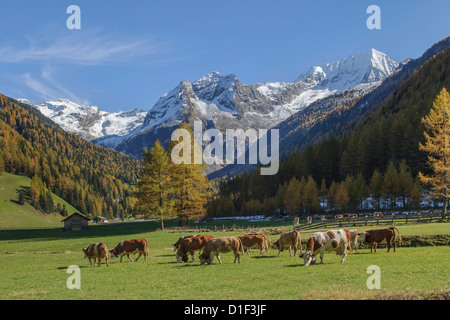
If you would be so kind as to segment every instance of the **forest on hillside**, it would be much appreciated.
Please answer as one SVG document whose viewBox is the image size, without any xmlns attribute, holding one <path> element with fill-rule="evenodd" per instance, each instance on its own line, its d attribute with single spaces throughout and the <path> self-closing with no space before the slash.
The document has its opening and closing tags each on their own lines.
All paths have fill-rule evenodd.
<svg viewBox="0 0 450 320">
<path fill-rule="evenodd" d="M 140 166 L 140 162 L 116 151 L 97 146 L 71 133 L 66 132 L 53 122 L 31 107 L 4 96 L 0 94 L 0 174 L 4 171 L 18 175 L 24 175 L 32 178 L 29 195 L 18 194 L 20 204 L 27 198 L 35 208 L 44 212 L 57 211 L 64 215 L 64 210 L 55 205 L 51 198 L 51 192 L 61 197 L 82 213 L 97 216 L 101 215 L 108 218 L 119 217 L 126 217 L 133 212 L 137 199 L 132 188 L 137 182 Z"/>
<path fill-rule="evenodd" d="M 208 215 L 217 216 L 240 214 L 273 214 L 276 209 L 282 208 L 291 214 L 300 213 L 317 213 L 325 210 L 338 212 L 371 209 L 408 209 L 420 206 L 426 187 L 420 184 L 418 177 L 419 172 L 428 173 L 427 154 L 419 150 L 419 144 L 424 142 L 424 126 L 422 122 L 423 117 L 428 114 L 436 97 L 443 88 L 450 89 L 450 49 L 446 49 L 433 57 L 407 79 L 372 113 L 356 120 L 353 128 L 339 136 L 332 136 L 319 143 L 308 146 L 300 152 L 294 152 L 281 162 L 278 174 L 273 176 L 261 176 L 258 169 L 249 174 L 245 173 L 220 183 L 218 193 L 208 204 Z"/>
</svg>

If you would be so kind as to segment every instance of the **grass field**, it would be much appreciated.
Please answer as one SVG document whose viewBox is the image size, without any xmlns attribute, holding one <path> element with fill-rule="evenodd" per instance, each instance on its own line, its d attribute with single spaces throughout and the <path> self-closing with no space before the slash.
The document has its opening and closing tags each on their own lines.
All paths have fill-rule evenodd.
<svg viewBox="0 0 450 320">
<path fill-rule="evenodd" d="M 106 226 L 94 226 L 84 232 L 62 232 L 60 228 L 54 229 L 11 231 L 0 231 L 0 299 L 165 299 L 211 299 L 276 300 L 315 299 L 416 298 L 450 289 L 450 247 L 419 247 L 413 248 L 399 247 L 396 253 L 387 253 L 385 248 L 380 248 L 376 254 L 370 254 L 367 249 L 350 254 L 345 264 L 340 264 L 340 256 L 326 253 L 323 265 L 304 266 L 298 256 L 291 256 L 286 250 L 279 258 L 276 251 L 272 250 L 260 257 L 255 250 L 248 256 L 243 256 L 241 264 L 233 264 L 233 253 L 222 254 L 223 265 L 218 264 L 199 266 L 199 261 L 177 264 L 171 244 L 175 242 L 181 234 L 156 231 L 156 223 L 126 223 Z M 81 249 L 90 243 L 103 241 L 110 249 L 122 240 L 143 237 L 149 241 L 150 255 L 147 264 L 142 260 L 132 263 L 125 258 L 122 264 L 117 259 L 111 260 L 110 266 L 90 267 L 87 259 L 83 258 Z M 401 235 L 450 234 L 450 224 L 446 223 L 399 226 Z M 66 272 L 69 265 L 78 265 L 81 271 L 81 290 L 69 290 L 65 284 L 69 276 Z M 367 268 L 372 265 L 381 267 L 381 290 L 368 290 L 366 284 L 368 277 Z M 243 234 L 242 233 L 213 233 L 215 237 Z M 278 239 L 278 235 L 271 235 L 272 241 Z M 302 237 L 309 237 L 305 232 Z M 198 295 L 199 289 L 203 295 Z"/>
</svg>

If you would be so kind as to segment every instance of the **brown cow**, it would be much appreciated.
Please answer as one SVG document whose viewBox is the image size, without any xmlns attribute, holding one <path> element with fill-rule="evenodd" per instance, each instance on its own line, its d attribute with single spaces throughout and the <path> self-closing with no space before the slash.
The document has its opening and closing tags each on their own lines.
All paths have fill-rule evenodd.
<svg viewBox="0 0 450 320">
<path fill-rule="evenodd" d="M 239 238 L 242 242 L 244 249 L 247 253 L 249 256 L 249 249 L 255 247 L 259 248 L 260 250 L 260 255 L 263 255 L 265 249 L 267 252 L 267 242 L 266 238 L 264 234 L 247 234 L 247 235 L 239 237 Z"/>
<path fill-rule="evenodd" d="M 182 240 L 196 236 L 200 236 L 200 234 L 196 234 L 198 235 L 190 235 L 182 236 L 178 239 L 176 243 L 173 244 L 174 249 L 175 253 L 179 248 L 182 241 Z"/>
<path fill-rule="evenodd" d="M 396 236 L 395 231 L 397 231 L 399 240 L 399 245 L 401 245 L 401 237 L 398 229 L 394 227 L 388 227 L 390 228 L 369 230 L 363 233 L 359 233 L 362 241 L 370 244 L 371 252 L 372 254 L 373 248 L 376 253 L 377 244 L 386 241 L 387 245 L 387 253 L 390 249 L 392 245 L 396 253 Z"/>
<path fill-rule="evenodd" d="M 101 259 L 105 259 L 106 261 L 106 265 L 109 266 L 109 253 L 106 245 L 102 243 L 92 243 L 86 248 L 82 249 L 85 255 L 84 257 L 89 259 L 91 266 L 95 265 L 98 258 L 98 266 L 100 266 L 101 260 Z M 94 258 L 94 264 L 92 264 L 91 259 Z"/>
<path fill-rule="evenodd" d="M 194 236 L 187 238 L 181 240 L 180 243 L 179 248 L 176 254 L 177 263 L 180 263 L 181 261 L 188 262 L 188 252 L 190 254 L 194 263 L 194 255 L 195 251 L 199 251 L 199 250 L 203 249 L 207 242 L 215 238 L 210 235 L 201 235 L 199 236 Z"/>
<path fill-rule="evenodd" d="M 244 251 L 242 241 L 237 237 L 231 236 L 233 237 L 224 237 L 210 240 L 205 246 L 203 252 L 199 256 L 202 265 L 205 263 L 212 264 L 215 255 L 221 265 L 222 262 L 220 258 L 220 253 L 224 253 L 228 252 L 233 251 L 235 257 L 234 264 L 237 260 L 240 264 L 240 255 L 241 251 L 244 256 Z"/>
<path fill-rule="evenodd" d="M 280 254 L 284 249 L 289 248 L 290 257 L 291 255 L 292 257 L 291 247 L 295 248 L 294 249 L 294 256 L 299 248 L 301 253 L 302 251 L 301 240 L 300 232 L 296 230 L 282 234 L 278 240 L 274 242 L 272 247 L 279 250 L 278 255 L 279 256 L 281 255 Z"/>
<path fill-rule="evenodd" d="M 246 236 L 257 235 L 264 237 L 265 241 L 265 245 L 266 249 L 265 247 L 266 252 L 268 252 L 269 247 L 271 244 L 270 236 L 266 233 L 249 233 L 247 234 L 246 235 Z"/>
<path fill-rule="evenodd" d="M 300 221 L 298 217 L 295 217 L 293 220 L 293 228 L 294 230 L 296 226 L 298 226 Z"/>
<path fill-rule="evenodd" d="M 134 260 L 129 256 L 132 254 L 139 254 L 136 261 L 144 254 L 144 260 L 147 261 L 147 257 L 149 253 L 148 245 L 146 239 L 134 239 L 132 240 L 128 240 L 122 241 L 114 248 L 109 251 L 113 258 L 120 256 L 120 262 L 122 262 L 123 256 L 127 256 L 130 261 Z"/>
<path fill-rule="evenodd" d="M 342 220 L 344 218 L 343 215 L 335 215 L 335 220 Z"/>
</svg>

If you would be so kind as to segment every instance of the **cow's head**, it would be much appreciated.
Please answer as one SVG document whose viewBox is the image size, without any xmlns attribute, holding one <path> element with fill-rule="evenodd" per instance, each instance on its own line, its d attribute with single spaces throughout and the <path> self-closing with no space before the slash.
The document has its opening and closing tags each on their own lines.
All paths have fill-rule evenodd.
<svg viewBox="0 0 450 320">
<path fill-rule="evenodd" d="M 178 263 L 182 262 L 180 261 L 187 262 L 188 260 L 188 256 L 187 254 L 182 252 L 179 249 L 176 253 L 177 264 Z"/>
<path fill-rule="evenodd" d="M 83 248 L 82 250 L 84 253 L 84 258 L 87 258 L 88 256 L 88 252 L 87 248 Z"/>
<path fill-rule="evenodd" d="M 304 262 L 304 266 L 309 266 L 311 263 L 314 257 L 314 256 L 311 250 L 308 250 L 299 255 L 299 258 L 303 258 Z"/>
<path fill-rule="evenodd" d="M 365 233 L 358 233 L 358 234 L 360 237 L 361 241 L 365 242 L 367 239 L 367 232 L 363 232 Z"/>
<path fill-rule="evenodd" d="M 199 253 L 200 264 L 202 265 L 206 262 L 207 264 L 211 264 L 212 262 L 211 258 L 207 253 L 203 252 L 200 255 Z"/>
<path fill-rule="evenodd" d="M 119 255 L 114 247 L 113 249 L 109 250 L 110 257 L 113 258 L 118 257 Z"/>
<path fill-rule="evenodd" d="M 277 250 L 275 249 L 279 249 L 279 240 L 278 240 L 272 243 L 272 249 Z"/>
</svg>

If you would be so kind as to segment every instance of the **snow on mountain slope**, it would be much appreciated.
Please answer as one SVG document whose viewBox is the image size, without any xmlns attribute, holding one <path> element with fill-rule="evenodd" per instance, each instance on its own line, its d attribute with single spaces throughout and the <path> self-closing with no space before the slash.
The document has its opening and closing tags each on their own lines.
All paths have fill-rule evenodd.
<svg viewBox="0 0 450 320">
<path fill-rule="evenodd" d="M 358 90 L 363 94 L 372 90 L 397 69 L 399 64 L 380 51 L 372 49 L 365 52 L 351 56 L 342 60 L 313 67 L 294 82 L 272 82 L 249 85 L 242 84 L 234 74 L 222 75 L 218 72 L 213 72 L 193 82 L 184 81 L 171 91 L 162 96 L 148 113 L 142 126 L 122 137 L 104 137 L 93 142 L 131 154 L 138 155 L 141 151 L 129 151 L 129 145 L 133 145 L 134 138 L 145 142 L 143 135 L 158 135 L 159 128 L 171 128 L 177 126 L 182 122 L 187 122 L 191 124 L 196 120 L 200 120 L 209 128 L 224 130 L 228 128 L 257 129 L 270 129 L 289 117 L 315 102 L 337 93 L 351 89 Z"/>
<path fill-rule="evenodd" d="M 315 83 L 317 87 L 327 88 L 333 90 L 343 91 L 361 84 L 376 83 L 383 80 L 394 72 L 400 64 L 391 59 L 385 54 L 374 49 L 372 49 L 356 55 L 353 55 L 340 61 L 329 63 L 311 68 L 306 74 L 300 76 L 297 80 L 306 82 Z"/>
<path fill-rule="evenodd" d="M 66 129 L 105 147 L 112 148 L 136 157 L 140 156 L 143 147 L 150 147 L 156 139 L 167 139 L 172 131 L 183 121 L 192 125 L 194 121 L 201 120 L 206 128 L 215 128 L 223 131 L 227 129 L 270 129 L 312 104 L 335 94 L 349 90 L 357 91 L 362 96 L 375 88 L 398 68 L 399 64 L 380 51 L 372 49 L 365 52 L 350 56 L 342 60 L 313 67 L 294 82 L 270 82 L 247 85 L 241 83 L 234 74 L 223 75 L 218 72 L 213 72 L 193 82 L 183 81 L 175 88 L 162 96 L 148 113 L 138 109 L 127 112 L 106 113 L 95 106 L 82 106 L 66 100 L 51 101 L 34 106 L 45 115 L 52 119 Z"/>
<path fill-rule="evenodd" d="M 56 101 L 49 101 L 35 105 L 25 99 L 17 99 L 18 101 L 29 104 L 39 110 L 42 114 L 51 119 L 61 126 L 64 130 L 75 133 L 84 138 L 90 140 L 105 136 L 114 135 L 122 136 L 127 134 L 142 124 L 147 113 L 146 111 L 140 109 L 136 109 L 129 111 L 119 111 L 111 113 L 105 111 L 101 111 L 98 106 L 83 106 L 66 99 L 60 99 Z"/>
</svg>

